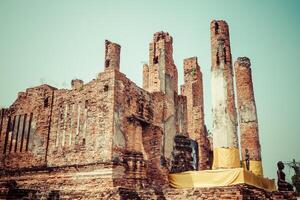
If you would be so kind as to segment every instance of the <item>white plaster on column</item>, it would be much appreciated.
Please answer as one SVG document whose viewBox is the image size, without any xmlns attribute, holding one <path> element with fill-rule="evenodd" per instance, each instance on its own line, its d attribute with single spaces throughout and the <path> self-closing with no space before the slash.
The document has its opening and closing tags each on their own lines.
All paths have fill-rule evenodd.
<svg viewBox="0 0 300 200">
<path fill-rule="evenodd" d="M 256 122 L 257 122 L 256 107 L 254 101 L 252 101 L 248 103 L 241 106 L 239 110 L 240 118 L 241 123 Z"/>
<path fill-rule="evenodd" d="M 238 147 L 237 137 L 236 130 L 235 122 L 230 119 L 230 114 L 227 109 L 227 102 L 228 98 L 227 93 L 227 82 L 225 79 L 224 69 L 223 71 L 221 66 L 219 69 L 214 69 L 212 72 L 211 84 L 212 96 L 212 100 L 213 122 L 213 126 L 212 130 L 213 134 L 213 144 L 214 148 L 227 147 Z"/>
</svg>

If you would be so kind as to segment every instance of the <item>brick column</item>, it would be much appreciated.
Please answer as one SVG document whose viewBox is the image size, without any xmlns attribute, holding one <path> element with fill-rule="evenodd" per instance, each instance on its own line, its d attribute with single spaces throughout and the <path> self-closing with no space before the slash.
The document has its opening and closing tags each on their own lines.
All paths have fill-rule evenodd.
<svg viewBox="0 0 300 200">
<path fill-rule="evenodd" d="M 263 176 L 263 172 L 261 158 L 261 151 L 259 139 L 258 124 L 256 108 L 253 87 L 251 69 L 251 64 L 249 58 L 245 57 L 239 57 L 234 65 L 236 78 L 237 101 L 240 126 L 241 144 L 243 164 L 245 168 L 246 152 L 247 148 L 250 162 L 249 166 L 249 170 L 256 174 L 256 175 Z"/>
<path fill-rule="evenodd" d="M 110 69 L 114 69 L 119 71 L 120 67 L 120 56 L 121 46 L 119 44 L 113 43 L 107 40 L 105 40 L 105 70 Z"/>
<path fill-rule="evenodd" d="M 204 111 L 203 90 L 203 86 L 202 73 L 199 66 L 197 61 L 197 57 L 192 57 L 190 58 L 184 59 L 184 84 L 181 89 L 183 95 L 187 97 L 187 124 L 188 134 L 191 139 L 197 141 L 198 145 L 198 153 L 199 157 L 198 162 L 198 166 L 199 170 L 204 170 L 210 168 L 209 158 L 209 154 L 210 148 L 204 121 Z"/>
<path fill-rule="evenodd" d="M 173 39 L 168 33 L 164 32 L 158 32 L 153 35 L 153 40 L 150 44 L 149 51 L 149 61 L 148 84 L 148 92 L 155 92 L 159 91 L 167 93 L 167 90 L 171 90 L 174 92 L 178 93 L 178 78 L 177 69 L 174 63 L 173 58 Z"/>
<path fill-rule="evenodd" d="M 213 135 L 213 152 L 214 156 L 213 169 L 226 168 L 235 168 L 240 166 L 239 152 L 237 130 L 237 120 L 234 97 L 233 75 L 229 35 L 229 29 L 227 23 L 224 21 L 211 21 L 211 36 L 212 66 L 211 70 L 212 76 L 211 78 L 213 125 L 212 131 Z"/>
</svg>

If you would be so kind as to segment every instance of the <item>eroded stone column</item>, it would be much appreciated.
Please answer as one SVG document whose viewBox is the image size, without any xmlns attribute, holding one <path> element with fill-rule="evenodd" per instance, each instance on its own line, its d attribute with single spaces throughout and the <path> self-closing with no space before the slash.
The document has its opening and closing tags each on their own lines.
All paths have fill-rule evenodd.
<svg viewBox="0 0 300 200">
<path fill-rule="evenodd" d="M 211 79 L 212 101 L 213 123 L 212 134 L 213 132 L 213 152 L 214 158 L 213 165 L 213 169 L 226 168 L 235 168 L 240 166 L 237 130 L 237 120 L 234 97 L 233 75 L 231 55 L 229 35 L 229 29 L 227 23 L 224 21 L 214 21 L 211 22 L 211 36 L 212 66 L 211 71 L 212 75 Z"/>
<path fill-rule="evenodd" d="M 256 107 L 253 88 L 251 68 L 251 64 L 249 58 L 245 57 L 239 57 L 234 65 L 235 70 L 236 82 L 237 98 L 238 110 L 240 126 L 241 144 L 243 165 L 246 169 L 246 161 L 248 156 L 250 161 L 249 164 L 249 170 L 256 174 L 256 175 L 263 176 L 263 172 L 261 158 L 261 151 L 259 139 L 258 123 L 257 116 Z M 246 151 L 248 151 L 248 155 L 246 155 Z"/>
<path fill-rule="evenodd" d="M 210 168 L 209 157 L 209 143 L 205 127 L 204 118 L 204 111 L 203 90 L 203 86 L 202 73 L 199 66 L 197 61 L 197 57 L 192 57 L 184 60 L 184 84 L 181 89 L 183 95 L 187 97 L 187 128 L 189 137 L 194 140 L 198 142 L 198 153 L 199 157 L 198 162 L 198 166 L 199 170 L 204 170 Z"/>
<path fill-rule="evenodd" d="M 174 138 L 177 133 L 177 118 L 176 114 L 177 110 L 176 105 L 176 100 L 178 92 L 178 78 L 177 69 L 174 63 L 173 56 L 173 40 L 171 36 L 166 32 L 156 32 L 153 37 L 153 41 L 149 44 L 149 60 L 148 85 L 147 92 L 160 92 L 164 93 L 163 102 L 163 109 L 160 111 L 163 115 L 163 119 L 160 124 L 163 130 L 163 148 L 162 152 L 168 162 L 166 163 L 171 163 L 174 139 Z"/>
<path fill-rule="evenodd" d="M 178 72 L 173 60 L 173 45 L 172 47 L 173 39 L 169 34 L 165 32 L 158 32 L 153 35 L 153 40 L 150 44 L 149 53 L 149 70 L 148 91 L 153 92 L 160 91 L 166 93 L 170 90 L 177 93 L 178 91 Z"/>
<path fill-rule="evenodd" d="M 121 46 L 119 44 L 113 43 L 107 40 L 105 40 L 105 70 L 112 69 L 118 70 L 119 72 L 120 66 L 120 56 Z"/>
</svg>

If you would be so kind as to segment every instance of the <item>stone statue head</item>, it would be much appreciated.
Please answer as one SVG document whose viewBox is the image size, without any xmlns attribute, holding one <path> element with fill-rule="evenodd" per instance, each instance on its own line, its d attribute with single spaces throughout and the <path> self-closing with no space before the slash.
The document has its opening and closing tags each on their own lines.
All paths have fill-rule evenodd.
<svg viewBox="0 0 300 200">
<path fill-rule="evenodd" d="M 277 166 L 279 170 L 283 170 L 284 168 L 284 163 L 281 161 L 280 160 L 277 164 Z"/>
<path fill-rule="evenodd" d="M 249 156 L 249 151 L 246 147 L 245 152 L 246 156 Z"/>
</svg>

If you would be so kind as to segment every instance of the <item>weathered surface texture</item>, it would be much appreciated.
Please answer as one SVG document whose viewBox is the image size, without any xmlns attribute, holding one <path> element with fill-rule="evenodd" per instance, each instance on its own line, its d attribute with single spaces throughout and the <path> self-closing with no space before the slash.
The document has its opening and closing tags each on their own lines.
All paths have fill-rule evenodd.
<svg viewBox="0 0 300 200">
<path fill-rule="evenodd" d="M 174 160 L 173 153 L 174 136 L 179 135 L 187 135 L 187 97 L 177 94 L 177 70 L 172 57 L 172 37 L 166 33 L 160 32 L 154 35 L 154 41 L 150 45 L 156 47 L 149 52 L 153 57 L 150 62 L 150 68 L 145 64 L 144 69 L 144 87 L 153 89 L 147 91 L 139 87 L 119 71 L 120 55 L 120 45 L 107 41 L 105 43 L 105 70 L 99 74 L 97 78 L 87 83 L 77 79 L 71 81 L 72 89 L 57 89 L 47 85 L 27 89 L 26 92 L 21 92 L 12 106 L 6 109 L 1 109 L 0 122 L 0 141 L 1 160 L 0 164 L 2 175 L 1 180 L 4 184 L 15 181 L 21 187 L 38 191 L 53 185 L 52 191 L 56 191 L 62 185 L 72 185 L 87 184 L 86 188 L 96 188 L 91 185 L 94 181 L 111 188 L 119 186 L 133 188 L 155 185 L 155 186 L 168 185 L 168 174 Z M 18 172 L 25 173 L 25 182 L 20 181 L 19 177 L 11 174 Z M 150 74 L 156 75 L 159 81 L 155 82 Z M 158 76 L 154 68 L 159 69 L 160 73 Z M 77 189 L 73 188 L 71 193 L 75 194 Z M 47 172 L 57 171 L 49 176 Z M 29 177 L 36 180 L 32 183 Z M 72 182 L 74 178 L 79 182 Z M 62 189 L 65 193 L 69 189 Z M 39 181 L 45 183 L 39 185 Z M 83 178 L 82 183 L 79 177 Z M 66 176 L 68 180 L 64 182 Z"/>
<path fill-rule="evenodd" d="M 111 69 L 119 70 L 120 68 L 120 56 L 121 46 L 119 44 L 113 43 L 107 40 L 105 42 L 105 70 L 108 69 L 108 70 Z"/>
<path fill-rule="evenodd" d="M 205 126 L 204 115 L 203 85 L 202 74 L 199 66 L 197 61 L 197 57 L 192 57 L 184 60 L 184 85 L 181 86 L 181 94 L 187 97 L 187 131 L 190 138 L 198 142 L 198 147 L 199 163 L 198 161 L 199 170 L 204 170 L 210 168 L 209 156 L 210 152 L 210 146 L 209 141 L 207 137 L 207 131 Z"/>
<path fill-rule="evenodd" d="M 234 67 L 235 69 L 236 82 L 237 98 L 238 109 L 240 126 L 241 142 L 242 158 L 244 162 L 246 158 L 245 152 L 247 148 L 249 152 L 249 157 L 250 161 L 261 161 L 261 149 L 259 140 L 258 123 L 257 116 L 256 107 L 253 88 L 251 68 L 251 64 L 249 58 L 245 57 L 239 57 L 235 63 Z"/>
<path fill-rule="evenodd" d="M 239 167 L 240 163 L 237 131 L 237 117 L 235 105 L 232 63 L 229 36 L 229 29 L 227 23 L 224 21 L 211 21 L 211 53 L 212 57 L 211 78 L 211 85 L 213 121 L 212 134 L 213 132 L 213 154 L 214 158 L 213 165 L 213 169 L 226 168 L 232 168 Z"/>
<path fill-rule="evenodd" d="M 10 108 L 2 110 L 0 140 L 0 168 L 19 168 L 36 166 L 45 165 L 46 163 L 45 159 L 47 150 L 52 108 L 52 104 L 54 93 L 56 89 L 47 85 L 43 85 L 36 87 L 27 89 L 26 92 L 20 92 L 17 99 Z"/>
<path fill-rule="evenodd" d="M 30 88 L 24 92 L 20 92 L 16 101 L 8 108 L 0 109 L 0 199 L 284 199 L 292 199 L 293 193 L 271 193 L 244 185 L 228 187 L 184 189 L 173 189 L 169 187 L 168 178 L 170 170 L 179 171 L 194 170 L 199 163 L 200 169 L 209 169 L 210 146 L 204 120 L 202 73 L 195 57 L 184 60 L 184 76 L 185 82 L 182 88 L 182 95 L 178 95 L 178 83 L 177 70 L 173 60 L 173 38 L 166 32 L 156 32 L 150 45 L 149 64 L 143 65 L 143 88 L 139 87 L 120 72 L 120 45 L 107 41 L 105 43 L 105 56 L 104 71 L 87 84 L 77 78 L 71 82 L 72 89 L 57 89 L 47 85 Z M 212 37 L 212 73 L 213 117 L 213 145 L 217 148 L 236 148 L 238 154 L 236 126 L 236 114 L 234 102 L 233 83 L 228 27 L 224 21 L 213 21 L 211 25 Z M 260 160 L 259 143 L 251 140 L 250 134 L 258 140 L 258 133 L 248 128 L 248 123 L 256 120 L 256 113 L 242 115 L 242 122 L 247 121 L 244 139 L 249 140 L 247 148 L 252 152 L 258 151 L 251 158 Z M 245 84 L 250 93 L 241 97 L 246 99 L 253 98 L 252 84 Z M 246 108 L 251 107 L 251 102 Z"/>
<path fill-rule="evenodd" d="M 114 71 L 104 71 L 98 78 L 86 84 L 72 90 L 56 90 L 54 93 L 54 99 L 52 107 L 51 123 L 47 161 L 47 166 L 57 166 L 75 164 L 85 164 L 97 162 L 107 162 L 111 160 L 112 154 L 113 111 L 114 101 Z"/>
<path fill-rule="evenodd" d="M 18 183 L 11 182 L 7 186 L 6 182 L 0 182 L 0 199 L 23 199 L 27 197 L 27 199 L 102 199 L 125 200 L 140 200 L 144 199 L 163 200 L 194 200 L 198 199 L 202 200 L 207 199 L 216 200 L 220 199 L 237 200 L 250 200 L 254 199 L 267 200 L 296 200 L 295 194 L 292 192 L 269 192 L 246 185 L 239 185 L 227 187 L 204 188 L 182 189 L 164 188 L 141 185 L 139 187 L 129 188 L 122 186 L 114 186 L 113 182 L 109 175 L 111 175 L 109 168 L 95 171 L 92 167 L 82 169 L 80 173 L 71 168 L 63 171 L 53 171 L 49 173 L 42 172 L 28 173 L 15 177 Z"/>
<path fill-rule="evenodd" d="M 183 135 L 187 134 L 186 125 L 187 110 L 186 105 L 186 98 L 182 96 L 178 95 L 178 76 L 176 67 L 173 60 L 173 45 L 172 47 L 173 39 L 167 32 L 158 32 L 153 35 L 153 40 L 150 44 L 149 53 L 149 65 L 143 65 L 143 89 L 144 89 L 151 93 L 153 99 L 154 113 L 153 113 L 155 125 L 161 127 L 163 132 L 163 144 L 162 152 L 164 156 L 163 161 L 170 170 L 171 167 L 172 153 L 173 149 L 174 137 L 179 134 Z"/>
<path fill-rule="evenodd" d="M 229 29 L 227 23 L 224 21 L 211 21 L 211 41 L 212 63 L 211 73 L 212 73 L 211 81 L 212 83 L 211 87 L 212 91 L 213 127 L 213 143 L 214 147 L 238 147 L 237 126 L 237 120 L 234 96 L 233 74 L 232 67 L 231 54 L 229 36 Z"/>
<path fill-rule="evenodd" d="M 148 78 L 144 76 L 144 80 L 147 79 L 149 81 L 147 90 L 152 92 L 153 91 L 159 91 L 166 92 L 167 88 L 171 88 L 171 90 L 177 93 L 178 91 L 178 76 L 176 67 L 173 60 L 173 49 L 172 42 L 173 44 L 173 39 L 168 33 L 164 32 L 158 32 L 153 35 L 153 40 L 150 44 L 149 53 L 149 69 Z"/>
</svg>

